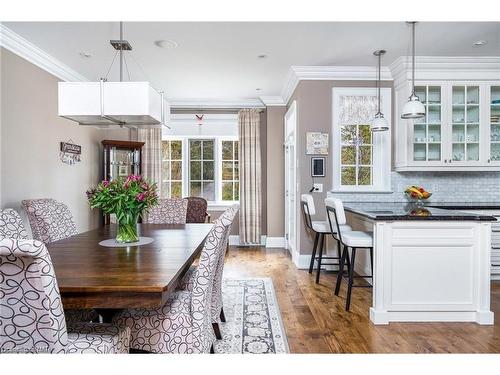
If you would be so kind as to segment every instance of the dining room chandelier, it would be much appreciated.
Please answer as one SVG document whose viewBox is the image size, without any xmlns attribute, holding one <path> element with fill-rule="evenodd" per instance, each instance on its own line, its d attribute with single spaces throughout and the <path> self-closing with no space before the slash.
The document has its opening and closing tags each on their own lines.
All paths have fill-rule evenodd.
<svg viewBox="0 0 500 375">
<path fill-rule="evenodd" d="M 402 119 L 416 119 L 421 118 L 425 116 L 425 107 L 418 97 L 415 92 L 415 27 L 417 22 L 413 21 L 408 23 L 412 26 L 412 92 L 406 104 L 404 105 L 401 116 Z"/>
<path fill-rule="evenodd" d="M 132 52 L 132 46 L 123 36 L 123 22 L 120 22 L 120 40 L 110 40 L 110 44 L 116 51 L 107 75 L 113 66 L 117 54 L 119 54 L 119 82 L 111 82 L 102 77 L 98 82 L 58 82 L 58 115 L 83 125 L 91 125 L 103 127 L 120 126 L 134 128 L 161 128 L 166 123 L 170 110 L 163 93 L 153 88 L 150 82 L 140 81 L 123 81 L 124 72 L 125 52 Z"/>
<path fill-rule="evenodd" d="M 374 117 L 371 123 L 371 131 L 376 132 L 389 131 L 389 124 L 387 120 L 381 111 L 381 56 L 387 52 L 384 50 L 376 50 L 373 54 L 378 57 L 377 83 L 377 112 Z"/>
</svg>

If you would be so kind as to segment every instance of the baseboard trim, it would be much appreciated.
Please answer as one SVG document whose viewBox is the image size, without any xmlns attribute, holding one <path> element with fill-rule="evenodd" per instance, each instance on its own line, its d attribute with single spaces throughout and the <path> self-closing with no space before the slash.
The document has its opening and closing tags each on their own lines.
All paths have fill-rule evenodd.
<svg viewBox="0 0 500 375">
<path fill-rule="evenodd" d="M 266 248 L 284 248 L 285 246 L 285 238 L 283 237 L 267 237 L 266 240 Z"/>
<path fill-rule="evenodd" d="M 239 235 L 230 235 L 229 238 L 229 245 L 232 246 L 255 246 L 252 244 L 244 244 L 240 243 L 240 240 Z M 266 242 L 267 236 L 263 235 L 262 234 L 261 239 L 260 246 L 266 246 Z"/>
</svg>

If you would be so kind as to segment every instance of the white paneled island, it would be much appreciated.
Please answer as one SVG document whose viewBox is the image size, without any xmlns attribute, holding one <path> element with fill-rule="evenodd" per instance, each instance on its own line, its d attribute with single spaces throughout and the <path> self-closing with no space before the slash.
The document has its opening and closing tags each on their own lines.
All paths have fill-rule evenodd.
<svg viewBox="0 0 500 375">
<path fill-rule="evenodd" d="M 497 219 L 491 216 L 448 209 L 429 207 L 419 207 L 402 203 L 346 203 L 345 210 L 349 213 L 348 220 L 354 229 L 373 230 L 374 239 L 373 303 L 370 309 L 370 319 L 375 324 L 387 324 L 391 322 L 474 322 L 487 325 L 494 323 L 494 315 L 490 308 L 491 223 Z"/>
</svg>

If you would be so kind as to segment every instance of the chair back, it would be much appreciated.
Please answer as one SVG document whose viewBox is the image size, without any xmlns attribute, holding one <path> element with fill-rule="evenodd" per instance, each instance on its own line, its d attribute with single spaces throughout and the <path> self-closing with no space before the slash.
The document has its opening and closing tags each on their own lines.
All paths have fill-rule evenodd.
<svg viewBox="0 0 500 375">
<path fill-rule="evenodd" d="M 28 239 L 27 233 L 21 218 L 17 211 L 10 209 L 0 210 L 0 239 L 4 238 L 19 239 Z"/>
<path fill-rule="evenodd" d="M 206 219 L 208 215 L 207 210 L 208 205 L 206 199 L 199 197 L 187 197 L 188 204 L 187 205 L 186 223 L 205 223 Z"/>
<path fill-rule="evenodd" d="M 186 224 L 186 218 L 188 203 L 187 199 L 181 199 L 175 198 L 173 199 L 163 199 L 159 200 L 159 204 L 157 206 L 150 208 L 146 215 L 143 218 L 145 223 L 154 224 Z"/>
<path fill-rule="evenodd" d="M 34 239 L 47 243 L 70 237 L 77 234 L 77 228 L 70 210 L 66 204 L 57 201 L 53 199 L 33 199 L 22 201 L 22 205 L 26 211 Z"/>
<path fill-rule="evenodd" d="M 313 197 L 309 194 L 302 194 L 301 197 L 301 207 L 304 218 L 304 221 L 307 227 L 312 230 L 312 221 L 311 217 L 315 215 L 315 207 Z"/>
<path fill-rule="evenodd" d="M 220 248 L 213 285 L 212 296 L 211 313 L 212 321 L 215 322 L 219 320 L 220 315 L 222 308 L 222 282 L 226 251 L 230 234 L 235 217 L 239 210 L 239 205 L 235 204 L 225 211 L 220 218 L 223 224 L 227 224 L 229 225 L 226 231 L 226 235 L 224 239 L 223 246 Z"/>
<path fill-rule="evenodd" d="M 212 343 L 213 333 L 211 323 L 211 305 L 213 285 L 218 258 L 223 246 L 230 224 L 228 221 L 219 218 L 213 222 L 213 226 L 207 237 L 202 251 L 200 257 L 198 266 L 195 273 L 191 301 L 191 310 L 193 322 L 193 348 L 201 352 L 206 352 Z"/>
<path fill-rule="evenodd" d="M 0 336 L 0 352 L 39 352 L 62 353 L 68 342 L 68 338 L 64 313 L 57 282 L 49 253 L 46 247 L 42 242 L 35 240 L 25 240 L 4 239 L 0 241 L 0 295 L 1 313 Z"/>
<path fill-rule="evenodd" d="M 344 209 L 343 204 L 341 200 L 336 198 L 325 198 L 325 204 L 327 212 L 327 216 L 330 228 L 331 234 L 336 233 L 339 239 L 342 243 L 342 232 L 340 228 L 342 225 L 346 225 L 346 218 Z"/>
</svg>

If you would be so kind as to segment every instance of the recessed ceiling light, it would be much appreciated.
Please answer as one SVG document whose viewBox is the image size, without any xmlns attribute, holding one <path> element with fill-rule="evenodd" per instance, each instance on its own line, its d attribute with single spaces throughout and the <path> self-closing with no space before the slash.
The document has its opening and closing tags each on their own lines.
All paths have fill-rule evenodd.
<svg viewBox="0 0 500 375">
<path fill-rule="evenodd" d="M 478 40 L 473 43 L 473 47 L 479 47 L 483 46 L 487 44 L 487 41 L 483 40 Z"/>
<path fill-rule="evenodd" d="M 261 88 L 256 88 L 256 91 L 261 91 Z"/>
<path fill-rule="evenodd" d="M 261 54 L 257 56 L 259 59 L 263 59 L 267 58 L 267 55 L 265 54 Z"/>
<path fill-rule="evenodd" d="M 89 53 L 85 52 L 80 52 L 79 55 L 84 58 L 89 58 L 93 56 Z"/>
<path fill-rule="evenodd" d="M 158 40 L 154 41 L 154 43 L 157 47 L 167 49 L 171 49 L 176 48 L 178 47 L 178 43 L 172 40 Z"/>
</svg>

